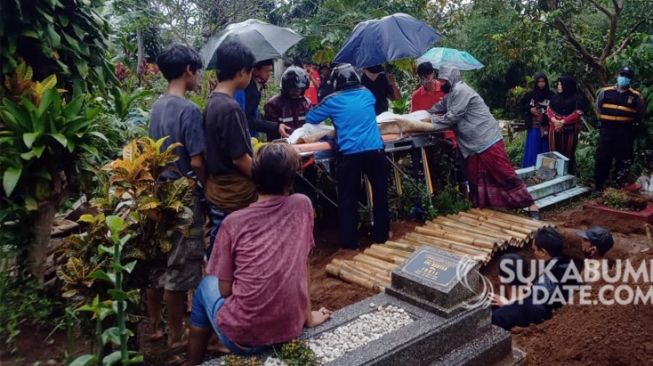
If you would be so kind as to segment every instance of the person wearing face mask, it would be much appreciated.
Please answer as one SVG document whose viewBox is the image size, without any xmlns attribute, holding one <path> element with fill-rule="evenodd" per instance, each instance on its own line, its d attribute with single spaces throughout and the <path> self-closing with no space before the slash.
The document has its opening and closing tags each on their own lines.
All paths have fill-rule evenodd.
<svg viewBox="0 0 653 366">
<path fill-rule="evenodd" d="M 371 91 L 374 96 L 376 101 L 375 106 L 375 113 L 378 115 L 384 112 L 388 111 L 389 105 L 388 99 L 393 100 L 397 100 L 401 99 L 401 93 L 397 85 L 394 75 L 390 73 L 384 73 L 382 65 L 378 65 L 366 68 L 365 69 L 361 81 L 362 85 L 366 88 Z"/>
<path fill-rule="evenodd" d="M 548 136 L 548 119 L 546 112 L 548 106 L 554 94 L 550 89 L 547 76 L 542 72 L 538 72 L 533 76 L 534 84 L 533 89 L 525 94 L 520 102 L 521 109 L 527 131 L 527 135 L 524 150 L 523 167 L 529 167 L 536 165 L 537 155 L 549 151 Z"/>
<path fill-rule="evenodd" d="M 270 99 L 264 106 L 264 119 L 279 124 L 284 124 L 290 128 L 289 133 L 300 127 L 304 124 L 306 115 L 311 106 L 309 99 L 304 95 L 309 85 L 309 79 L 307 73 L 299 67 L 291 66 L 283 73 L 281 81 L 281 92 Z M 271 141 L 280 137 L 277 131 L 267 132 L 267 140 Z"/>
<path fill-rule="evenodd" d="M 442 91 L 446 93 L 445 98 L 428 111 L 432 114 L 432 123 L 439 129 L 453 129 L 457 137 L 461 153 L 466 160 L 467 175 L 470 190 L 469 195 L 473 205 L 477 207 L 512 208 L 528 208 L 531 218 L 539 219 L 539 210 L 524 183 L 516 174 L 507 156 L 499 124 L 494 118 L 481 96 L 462 80 L 459 69 L 449 66 L 441 66 L 438 78 Z"/>
<path fill-rule="evenodd" d="M 645 108 L 645 103 L 639 92 L 630 86 L 635 73 L 630 67 L 624 67 L 619 72 L 616 85 L 604 88 L 599 92 L 596 103 L 596 110 L 600 125 L 599 134 L 599 141 L 595 158 L 595 193 L 600 193 L 604 188 L 605 183 L 610 173 L 613 158 L 616 162 L 616 172 L 617 184 L 624 185 L 633 157 L 634 131 L 641 121 Z"/>
</svg>

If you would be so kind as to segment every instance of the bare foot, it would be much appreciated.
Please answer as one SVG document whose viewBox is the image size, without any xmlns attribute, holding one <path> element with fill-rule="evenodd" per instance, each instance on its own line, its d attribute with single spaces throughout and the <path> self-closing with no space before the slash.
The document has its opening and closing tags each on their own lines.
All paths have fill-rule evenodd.
<svg viewBox="0 0 653 366">
<path fill-rule="evenodd" d="M 152 342 L 158 341 L 162 339 L 164 334 L 163 333 L 161 330 L 157 330 L 155 331 L 147 337 L 146 338 L 147 341 Z"/>
<path fill-rule="evenodd" d="M 231 353 L 231 351 L 225 346 L 214 336 L 215 337 L 211 337 L 210 341 L 207 348 L 207 351 L 211 353 Z"/>
<path fill-rule="evenodd" d="M 176 355 L 169 359 L 168 364 L 169 365 L 178 365 L 187 364 L 187 358 L 181 355 Z"/>
<path fill-rule="evenodd" d="M 230 354 L 231 352 L 230 350 L 220 343 L 216 345 L 210 345 L 207 347 L 207 351 L 211 353 L 219 353 Z"/>
<path fill-rule="evenodd" d="M 175 342 L 168 342 L 168 348 L 170 352 L 175 353 L 186 349 L 188 345 L 188 340 L 186 339 L 182 339 L 182 340 Z"/>
</svg>

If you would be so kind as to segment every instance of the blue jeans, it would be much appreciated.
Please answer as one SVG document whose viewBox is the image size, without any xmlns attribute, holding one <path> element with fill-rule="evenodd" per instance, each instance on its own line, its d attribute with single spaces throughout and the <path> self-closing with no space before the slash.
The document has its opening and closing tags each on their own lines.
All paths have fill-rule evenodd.
<svg viewBox="0 0 653 366">
<path fill-rule="evenodd" d="M 222 223 L 228 214 L 223 211 L 213 204 L 209 204 L 209 218 L 211 223 L 210 238 L 210 242 L 206 254 L 207 260 L 210 258 L 217 234 L 220 227 Z"/>
<path fill-rule="evenodd" d="M 220 293 L 219 288 L 219 281 L 217 277 L 208 275 L 203 279 L 195 291 L 192 303 L 192 309 L 190 317 L 190 324 L 196 327 L 203 328 L 212 328 L 220 341 L 224 345 L 234 354 L 241 355 L 249 355 L 262 352 L 267 347 L 243 347 L 238 345 L 229 339 L 219 328 L 217 324 L 217 313 L 223 305 L 225 300 Z"/>
</svg>

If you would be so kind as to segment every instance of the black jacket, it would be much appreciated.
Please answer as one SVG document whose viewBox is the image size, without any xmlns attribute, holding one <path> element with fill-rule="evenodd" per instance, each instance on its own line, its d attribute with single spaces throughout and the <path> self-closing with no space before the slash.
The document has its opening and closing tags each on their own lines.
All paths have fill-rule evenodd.
<svg viewBox="0 0 653 366">
<path fill-rule="evenodd" d="M 259 116 L 258 110 L 262 94 L 254 78 L 252 78 L 250 84 L 244 89 L 245 97 L 245 114 L 247 118 L 249 130 L 251 131 L 267 133 L 275 133 L 278 129 L 278 124 L 270 121 L 262 120 Z"/>
<path fill-rule="evenodd" d="M 548 119 L 545 113 L 546 107 L 555 94 L 550 89 L 548 80 L 545 74 L 541 72 L 539 72 L 534 75 L 534 87 L 521 98 L 520 105 L 521 112 L 525 122 L 525 127 L 528 129 L 538 126 L 534 125 L 533 116 L 529 110 L 533 107 L 538 107 L 543 108 L 543 112 L 544 114 L 543 119 L 540 123 L 541 126 L 548 126 Z M 539 78 L 544 78 L 546 81 L 546 85 L 545 89 L 538 89 L 537 82 Z"/>
</svg>

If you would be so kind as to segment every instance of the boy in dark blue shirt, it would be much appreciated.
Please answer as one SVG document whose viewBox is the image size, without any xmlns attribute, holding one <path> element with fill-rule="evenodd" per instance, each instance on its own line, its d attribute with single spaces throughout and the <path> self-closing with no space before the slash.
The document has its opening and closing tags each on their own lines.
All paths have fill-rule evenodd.
<svg viewBox="0 0 653 366">
<path fill-rule="evenodd" d="M 187 291 L 195 289 L 201 279 L 204 253 L 203 234 L 204 214 L 200 202 L 203 193 L 201 189 L 206 179 L 204 157 L 205 149 L 205 140 L 202 125 L 202 115 L 198 106 L 185 98 L 185 92 L 196 89 L 202 64 L 199 54 L 190 48 L 182 45 L 173 45 L 158 57 L 157 63 L 168 84 L 167 92 L 156 101 L 152 108 L 149 136 L 154 139 L 168 137 L 162 148 L 178 142 L 184 145 L 175 149 L 179 159 L 173 163 L 174 168 L 163 178 L 175 180 L 183 176 L 193 176 L 199 183 L 192 205 L 193 221 L 188 235 L 180 235 L 168 256 L 166 265 L 161 268 L 153 268 L 150 272 L 149 285 L 146 291 L 148 313 L 152 326 L 152 339 L 156 340 L 164 336 L 160 327 L 163 299 L 168 306 L 168 346 L 172 349 L 182 347 L 183 319 L 186 307 Z"/>
<path fill-rule="evenodd" d="M 332 120 L 336 130 L 339 149 L 337 160 L 338 215 L 341 245 L 345 248 L 358 249 L 357 226 L 357 204 L 361 190 L 361 176 L 363 172 L 370 181 L 373 199 L 373 227 L 371 236 L 372 242 L 383 243 L 388 239 L 389 232 L 388 185 L 388 164 L 385 157 L 384 144 L 376 122 L 376 114 L 374 108 L 376 100 L 370 91 L 362 87 L 360 78 L 351 65 L 343 64 L 334 68 L 330 80 L 336 92 L 322 100 L 320 104 L 309 111 L 306 117 L 306 123 L 317 124 L 328 118 Z"/>
</svg>

